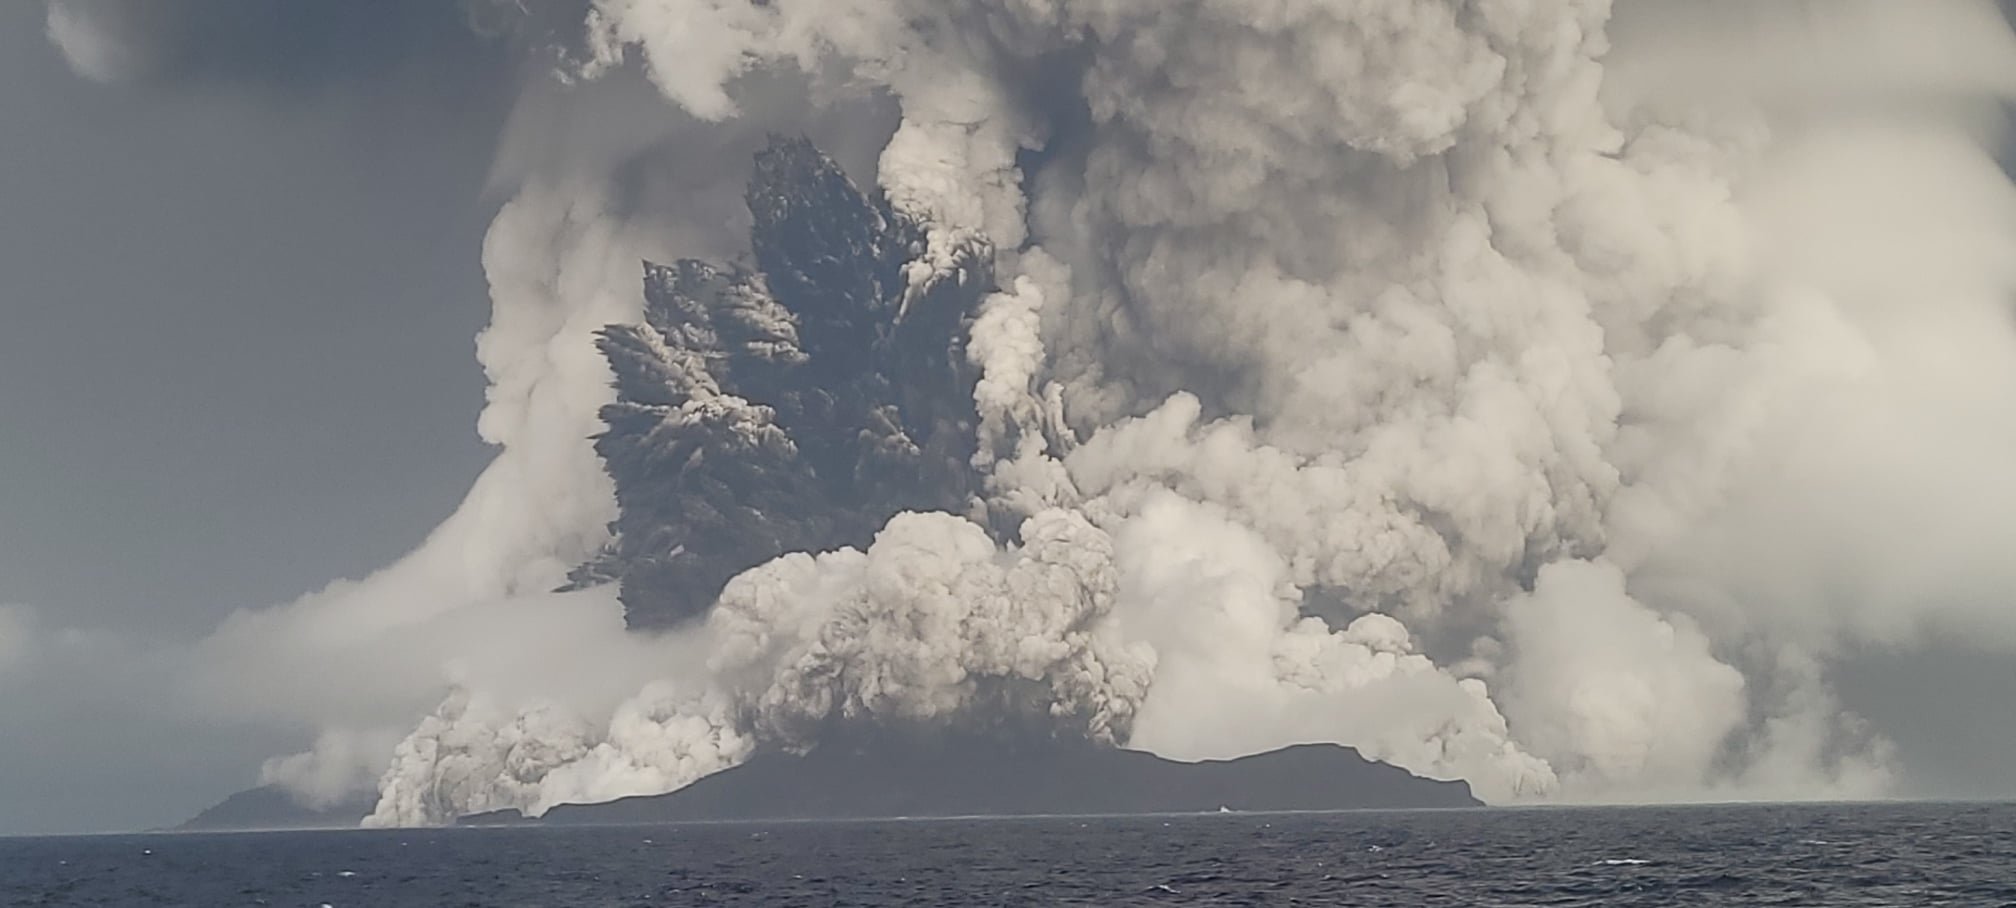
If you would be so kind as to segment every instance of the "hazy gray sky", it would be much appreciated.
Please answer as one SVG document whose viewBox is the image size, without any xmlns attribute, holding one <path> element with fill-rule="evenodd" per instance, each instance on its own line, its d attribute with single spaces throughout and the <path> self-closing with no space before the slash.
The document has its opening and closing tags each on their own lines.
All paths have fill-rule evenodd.
<svg viewBox="0 0 2016 908">
<path fill-rule="evenodd" d="M 0 163 L 0 291 L 8 329 L 0 335 L 0 552 L 0 599 L 61 611 L 76 623 L 115 622 L 199 634 L 231 608 L 276 602 L 337 577 L 379 565 L 406 549 L 454 504 L 486 456 L 472 429 L 482 387 L 471 344 L 488 311 L 477 249 L 493 207 L 480 194 L 507 91 L 392 91 L 371 77 L 304 85 L 294 97 L 215 88 L 102 85 L 76 78 L 44 38 L 39 4 L 0 5 L 0 103 L 7 125 Z"/>
<path fill-rule="evenodd" d="M 338 577 L 359 575 L 412 547 L 458 500 L 489 455 L 473 431 L 483 389 L 472 341 L 489 313 L 478 248 L 495 203 L 482 192 L 496 136 L 512 94 L 474 45 L 430 48 L 448 59 L 387 70 L 302 69 L 293 84 L 253 88 L 224 81 L 101 85 L 76 77 L 45 38 L 41 3 L 0 4 L 0 370 L 0 603 L 31 605 L 46 624 L 104 631 L 130 641 L 194 639 L 235 608 L 281 603 Z M 93 829 L 166 822 L 256 776 L 258 757 L 226 725 L 199 737 L 146 726 L 146 704 L 33 700 L 0 686 L 0 830 Z M 135 751 L 154 752 L 155 780 L 102 797 L 109 775 L 133 776 Z"/>
</svg>

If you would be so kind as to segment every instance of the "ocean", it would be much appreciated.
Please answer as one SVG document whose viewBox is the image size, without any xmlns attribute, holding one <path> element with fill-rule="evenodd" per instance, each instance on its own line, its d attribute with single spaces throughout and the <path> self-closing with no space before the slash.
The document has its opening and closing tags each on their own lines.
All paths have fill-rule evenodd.
<svg viewBox="0 0 2016 908">
<path fill-rule="evenodd" d="M 718 905 L 811 906 L 1005 905 L 1676 906 L 2016 906 L 2016 805 L 1884 804 L 1561 809 L 711 824 L 657 826 L 136 835 L 0 839 L 0 905 L 17 906 L 274 906 L 402 908 Z"/>
</svg>

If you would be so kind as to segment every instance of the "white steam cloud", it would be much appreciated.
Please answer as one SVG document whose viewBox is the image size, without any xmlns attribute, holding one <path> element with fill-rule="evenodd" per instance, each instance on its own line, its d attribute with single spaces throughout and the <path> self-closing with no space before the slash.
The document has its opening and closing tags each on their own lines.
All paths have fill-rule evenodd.
<svg viewBox="0 0 2016 908">
<path fill-rule="evenodd" d="M 504 450 L 456 515 L 406 562 L 284 609 L 238 617 L 212 641 L 222 657 L 324 665 L 361 648 L 412 647 L 411 673 L 380 679 L 391 702 L 458 688 L 396 748 L 372 823 L 407 824 L 673 789 L 769 746 L 810 747 L 831 718 L 948 722 L 997 696 L 1035 703 L 1068 730 L 1181 758 L 1226 757 L 1304 741 L 1335 741 L 1428 776 L 1467 779 L 1486 800 L 1875 795 L 1893 781 L 1890 746 L 1829 693 L 1828 661 L 1855 642 L 1910 646 L 1945 628 L 2016 650 L 2007 559 L 2016 485 L 1994 480 L 2016 454 L 2016 194 L 1983 141 L 2016 83 L 2016 37 L 1986 0 L 1745 3 L 1595 0 L 1168 3 L 1164 0 L 597 0 L 578 93 L 619 92 L 632 65 L 690 118 L 675 135 L 536 154 L 484 251 L 497 311 L 478 348 L 493 387 L 480 429 Z M 637 263 L 722 242 L 678 213 L 732 165 L 710 158 L 638 203 L 615 183 L 643 146 L 736 158 L 764 128 L 796 116 L 926 227 L 929 246 L 908 274 L 918 288 L 977 249 L 993 255 L 1001 287 L 970 327 L 985 495 L 970 515 L 901 514 L 865 550 L 791 554 L 740 575 L 701 625 L 663 638 L 626 638 L 607 591 L 546 595 L 599 546 L 614 502 L 588 440 L 610 391 L 591 332 L 638 316 Z M 306 757 L 268 767 L 316 794 L 351 776 Z M 901 122 L 849 128 L 842 110 L 879 110 L 892 97 Z M 368 725 L 333 702 L 308 712 Z M 982 526 L 1021 527 L 1001 545 Z"/>
<path fill-rule="evenodd" d="M 261 786 L 275 786 L 290 793 L 299 804 L 314 810 L 328 810 L 374 785 L 384 766 L 385 756 L 400 742 L 399 734 L 390 731 L 360 732 L 347 729 L 329 729 L 319 735 L 312 750 L 301 753 L 267 759 L 260 769 Z"/>
</svg>

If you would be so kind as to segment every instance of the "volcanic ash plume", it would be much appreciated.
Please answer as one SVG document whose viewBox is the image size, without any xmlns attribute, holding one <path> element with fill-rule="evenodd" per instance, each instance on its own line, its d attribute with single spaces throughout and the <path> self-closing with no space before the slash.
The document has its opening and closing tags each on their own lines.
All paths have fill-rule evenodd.
<svg viewBox="0 0 2016 908">
<path fill-rule="evenodd" d="M 1116 584 L 1110 541 L 1074 513 L 1049 512 L 1027 521 L 1020 544 L 1004 554 L 979 526 L 949 515 L 905 513 L 892 520 L 865 551 L 788 555 L 733 579 L 701 630 L 710 648 L 705 687 L 655 684 L 617 708 L 605 732 L 591 729 L 555 704 L 540 704 L 511 714 L 460 690 L 399 746 L 372 824 L 407 825 L 448 822 L 468 813 L 512 807 L 538 814 L 554 805 L 668 791 L 745 759 L 758 746 L 812 748 L 835 723 L 893 727 L 1033 714 L 1077 735 L 1109 743 L 1124 738 L 1151 677 L 1143 652 L 1120 645 L 1106 619 Z"/>
<path fill-rule="evenodd" d="M 745 758 L 758 745 L 810 749 L 833 723 L 894 726 L 970 719 L 978 727 L 1036 719 L 1072 736 L 1110 743 L 1124 740 L 1149 682 L 1148 654 L 1113 637 L 1117 576 L 1112 539 L 1076 512 L 1050 508 L 1020 523 L 1018 543 L 1003 549 L 981 524 L 947 513 L 894 513 L 898 507 L 964 506 L 974 493 L 975 371 L 963 354 L 962 327 L 985 285 L 984 271 L 905 268 L 929 243 L 879 197 L 861 193 L 832 161 L 802 142 L 777 142 L 760 154 L 749 194 L 760 271 L 688 261 L 646 268 L 644 323 L 608 327 L 600 342 L 617 378 L 617 400 L 601 409 L 609 429 L 597 439 L 623 509 L 611 547 L 577 573 L 576 583 L 618 580 L 632 627 L 655 628 L 706 615 L 695 630 L 709 652 L 701 679 L 655 685 L 619 707 L 603 733 L 545 701 L 511 712 L 480 692 L 460 690 L 397 749 L 374 824 L 443 823 L 465 813 L 512 807 L 538 813 L 555 804 L 667 791 Z M 864 546 L 811 556 L 793 549 L 853 543 Z"/>
<path fill-rule="evenodd" d="M 1829 691 L 1829 667 L 1855 645 L 1916 646 L 1940 626 L 2013 641 L 2006 611 L 1977 604 L 2009 578 L 1979 540 L 2008 538 L 2016 493 L 1927 478 L 2016 456 L 2007 250 L 2016 246 L 2016 195 L 1980 140 L 2016 84 L 2016 39 L 1990 2 L 1575 0 L 1170 2 L 1166 0 L 595 0 L 566 77 L 588 99 L 637 74 L 691 118 L 665 156 L 564 155 L 500 215 L 487 257 L 499 308 L 480 352 L 496 383 L 483 431 L 510 446 L 475 500 L 509 520 L 454 519 L 476 565 L 507 596 L 569 564 L 576 596 L 617 587 L 628 624 L 666 654 L 641 694 L 599 707 L 470 678 L 399 746 L 373 823 L 442 823 L 461 813 L 666 791 L 767 748 L 809 749 L 841 727 L 964 726 L 1094 739 L 1184 758 L 1226 757 L 1304 741 L 1335 741 L 1425 775 L 1466 779 L 1485 799 L 1877 795 L 1890 783 L 1890 750 Z M 668 184 L 710 199 L 723 149 L 754 153 L 746 252 L 651 220 Z M 749 141 L 785 110 L 832 115 L 895 108 L 874 165 L 841 166 L 802 140 Z M 1904 528 L 1954 522 L 1931 547 Z"/>
<path fill-rule="evenodd" d="M 776 143 L 758 155 L 749 193 L 757 271 L 690 260 L 646 269 L 644 324 L 610 326 L 599 344 L 615 372 L 618 399 L 601 410 L 608 428 L 595 447 L 614 478 L 621 512 L 610 551 L 580 572 L 581 582 L 620 577 L 632 628 L 664 627 L 705 612 L 730 576 L 781 554 L 862 543 L 899 509 L 959 510 L 972 495 L 974 372 L 966 360 L 962 327 L 992 274 L 988 262 L 970 254 L 919 277 L 909 269 L 926 250 L 925 232 L 914 219 L 861 192 L 832 160 L 800 141 Z"/>
</svg>

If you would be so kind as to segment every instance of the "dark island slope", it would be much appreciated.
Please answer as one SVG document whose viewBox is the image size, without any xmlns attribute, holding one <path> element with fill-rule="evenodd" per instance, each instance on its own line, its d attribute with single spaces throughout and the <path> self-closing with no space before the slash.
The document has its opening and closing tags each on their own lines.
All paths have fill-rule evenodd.
<svg viewBox="0 0 2016 908">
<path fill-rule="evenodd" d="M 807 755 L 769 753 L 669 794 L 629 798 L 602 804 L 560 806 L 537 821 L 504 811 L 463 818 L 463 825 L 652 823 L 656 822 L 911 817 L 1138 814 L 1255 811 L 1449 808 L 1480 806 L 1466 783 L 1428 780 L 1391 765 L 1366 760 L 1351 748 L 1325 744 L 1300 745 L 1232 760 L 1183 763 L 1140 752 L 1080 744 L 1012 742 L 978 738 L 950 743 L 909 741 L 825 745 Z M 177 828 L 181 831 L 264 830 L 355 827 L 373 810 L 375 794 L 317 811 L 303 807 L 278 788 L 264 787 L 239 793 Z"/>
<path fill-rule="evenodd" d="M 603 804 L 558 806 L 537 822 L 549 824 L 611 824 L 698 821 L 1043 815 L 1085 815 L 1253 811 L 1480 807 L 1466 783 L 1427 780 L 1391 765 L 1369 761 L 1350 748 L 1325 744 L 1301 745 L 1233 760 L 1181 763 L 1138 751 L 1059 744 L 1014 747 L 973 742 L 941 747 L 822 747 L 807 755 L 767 754 L 666 795 L 627 798 Z M 513 810 L 464 818 L 467 826 L 527 822 Z"/>
<path fill-rule="evenodd" d="M 174 831 L 254 831 L 308 829 L 354 828 L 374 809 L 377 799 L 376 793 L 359 795 L 335 804 L 319 808 L 306 806 L 278 786 L 263 786 L 236 793 L 177 827 Z"/>
</svg>

